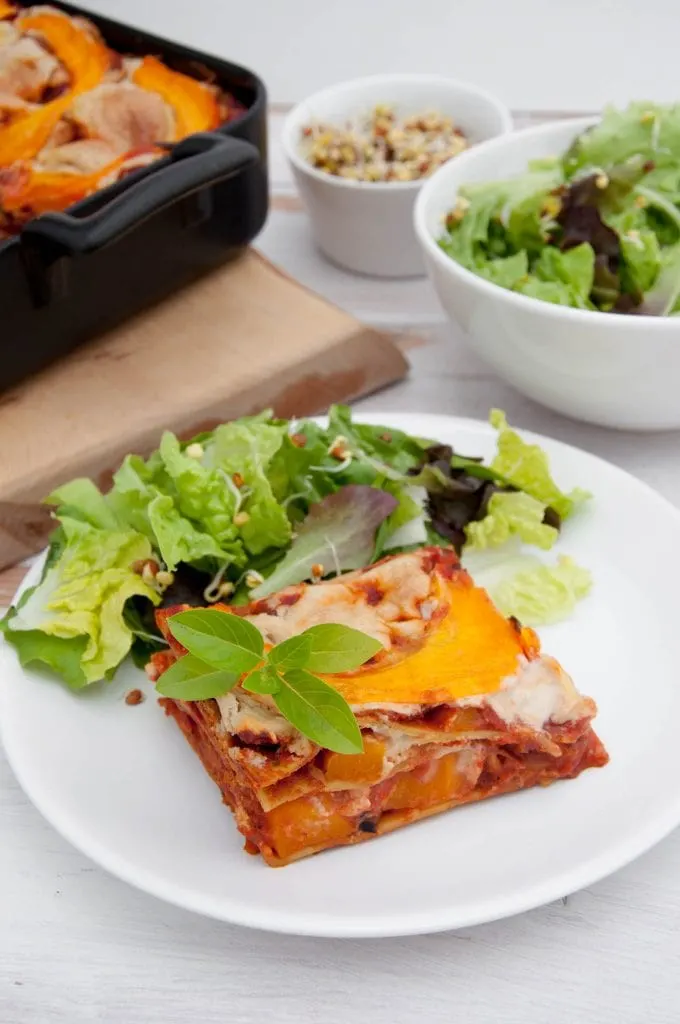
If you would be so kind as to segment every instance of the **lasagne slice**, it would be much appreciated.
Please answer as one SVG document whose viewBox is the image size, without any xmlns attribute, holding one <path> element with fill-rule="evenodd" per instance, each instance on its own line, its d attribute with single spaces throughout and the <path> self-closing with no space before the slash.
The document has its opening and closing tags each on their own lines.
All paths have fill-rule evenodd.
<svg viewBox="0 0 680 1024">
<path fill-rule="evenodd" d="M 504 618 L 481 588 L 476 587 L 451 550 L 428 548 L 388 558 L 369 568 L 315 584 L 300 584 L 238 610 L 224 607 L 224 613 L 243 615 L 261 631 L 266 642 L 273 645 L 318 623 L 343 623 L 378 638 L 385 650 L 359 670 L 327 679 L 350 703 L 362 731 L 363 753 L 339 754 L 316 746 L 280 715 L 270 697 L 247 692 L 238 686 L 222 698 L 193 702 L 162 698 L 166 713 L 175 719 L 233 811 L 249 852 L 260 853 L 268 865 L 279 866 L 332 847 L 356 843 L 448 809 L 485 798 L 577 776 L 583 769 L 605 765 L 609 757 L 590 725 L 597 710 L 594 701 L 581 695 L 557 661 L 541 653 L 538 637 L 515 620 Z M 184 651 L 167 629 L 167 619 L 184 608 L 176 607 L 156 613 L 171 649 L 152 658 L 151 675 L 157 677 Z"/>
</svg>

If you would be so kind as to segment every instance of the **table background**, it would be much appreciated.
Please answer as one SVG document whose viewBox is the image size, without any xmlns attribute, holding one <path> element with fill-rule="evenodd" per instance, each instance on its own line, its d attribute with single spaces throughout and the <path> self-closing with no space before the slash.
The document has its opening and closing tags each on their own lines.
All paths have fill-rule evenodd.
<svg viewBox="0 0 680 1024">
<path fill-rule="evenodd" d="M 261 72 L 277 102 L 295 102 L 319 87 L 357 75 L 394 71 L 431 71 L 474 82 L 499 94 L 515 110 L 595 110 L 607 102 L 647 98 L 673 100 L 678 98 L 677 56 L 678 10 L 671 0 L 569 0 L 568 5 L 554 0 L 393 0 L 251 0 L 246 4 L 230 0 L 78 0 L 82 6 L 245 63 Z"/>
<path fill-rule="evenodd" d="M 208 921 L 160 903 L 111 878 L 64 842 L 28 804 L 0 753 L 0 1024 L 250 1024 L 264 1018 L 276 1024 L 346 1024 L 350 1022 L 451 1024 L 677 1024 L 677 968 L 680 951 L 680 833 L 676 833 L 624 871 L 566 900 L 507 921 L 454 933 L 400 940 L 326 941 L 261 934 Z M 366 4 L 362 17 L 367 33 L 349 34 L 342 10 L 360 17 L 358 0 L 335 7 L 291 0 L 286 5 L 258 0 L 247 5 L 262 36 L 234 16 L 235 3 L 192 0 L 191 11 L 212 14 L 210 33 L 173 0 L 90 0 L 88 7 L 121 16 L 258 66 L 270 81 L 276 105 L 271 118 L 273 210 L 258 246 L 291 274 L 371 324 L 411 332 L 409 380 L 358 404 L 365 409 L 421 410 L 485 418 L 490 405 L 501 405 L 516 424 L 580 445 L 632 471 L 680 506 L 680 434 L 637 435 L 612 432 L 572 422 L 542 409 L 507 388 L 467 350 L 460 333 L 446 324 L 426 281 L 379 282 L 353 277 L 322 262 L 311 245 L 306 224 L 277 144 L 284 101 L 343 74 L 415 66 L 404 43 L 391 54 L 395 23 L 407 10 L 404 2 Z M 568 9 L 539 2 L 442 4 L 420 0 L 419 15 L 436 10 L 477 29 L 460 48 L 430 32 L 427 67 L 475 79 L 500 92 L 506 75 L 507 93 L 524 125 L 547 115 L 525 113 L 530 106 L 592 109 L 606 98 L 607 80 L 595 71 L 592 38 L 582 61 L 569 50 L 577 29 L 599 37 L 605 69 L 613 74 L 611 95 L 642 94 L 657 70 L 655 96 L 672 84 L 663 71 L 664 48 L 675 47 L 670 4 L 660 0 L 645 5 L 573 2 Z M 24 570 L 17 568 L 0 575 L 0 604 L 8 601 Z M 383 19 L 390 29 L 372 61 L 368 39 Z M 630 44 L 622 47 L 623 24 L 637 32 L 641 51 L 632 58 Z M 529 73 L 534 56 L 551 74 L 532 82 Z M 654 61 L 645 50 L 643 27 L 655 41 Z M 513 18 L 514 47 L 499 43 Z M 555 35 L 566 73 L 555 70 Z M 419 21 L 412 39 L 425 38 Z M 320 46 L 329 58 L 324 71 Z"/>
</svg>

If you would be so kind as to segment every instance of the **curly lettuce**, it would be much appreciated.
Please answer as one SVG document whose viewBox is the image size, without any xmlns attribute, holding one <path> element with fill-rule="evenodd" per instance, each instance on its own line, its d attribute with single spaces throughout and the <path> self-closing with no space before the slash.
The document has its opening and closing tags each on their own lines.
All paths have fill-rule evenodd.
<svg viewBox="0 0 680 1024">
<path fill-rule="evenodd" d="M 556 511 L 562 519 L 566 519 L 586 500 L 590 497 L 589 493 L 577 487 L 567 494 L 559 488 L 551 476 L 548 457 L 540 446 L 526 443 L 518 433 L 509 427 L 504 413 L 499 410 L 492 410 L 490 417 L 491 425 L 498 431 L 497 444 L 497 452 L 490 467 L 517 488 Z"/>
<path fill-rule="evenodd" d="M 494 493 L 490 498 L 486 515 L 482 519 L 468 523 L 466 529 L 467 547 L 472 550 L 482 550 L 488 547 L 498 547 L 508 542 L 514 537 L 518 537 L 524 542 L 542 549 L 550 549 L 559 537 L 559 530 L 545 523 L 546 505 L 523 491 Z"/>
<path fill-rule="evenodd" d="M 551 566 L 541 563 L 537 559 L 513 574 L 508 576 L 489 588 L 491 596 L 498 608 L 507 616 L 511 615 L 530 626 L 548 625 L 569 617 L 574 611 L 577 603 L 589 594 L 592 587 L 592 573 L 577 564 L 572 558 L 563 555 L 559 557 L 555 565 Z"/>
<path fill-rule="evenodd" d="M 40 583 L 26 592 L 17 606 L 10 611 L 3 626 L 5 637 L 16 649 L 23 665 L 40 663 L 58 672 L 71 688 L 78 689 L 111 675 L 130 650 L 133 636 L 124 621 L 125 603 L 134 596 L 144 597 L 154 604 L 159 603 L 159 596 L 132 567 L 137 562 L 151 557 L 152 549 L 149 540 L 133 530 L 103 530 L 83 521 L 65 516 L 60 520 L 63 544 L 58 560 L 47 568 Z"/>
</svg>

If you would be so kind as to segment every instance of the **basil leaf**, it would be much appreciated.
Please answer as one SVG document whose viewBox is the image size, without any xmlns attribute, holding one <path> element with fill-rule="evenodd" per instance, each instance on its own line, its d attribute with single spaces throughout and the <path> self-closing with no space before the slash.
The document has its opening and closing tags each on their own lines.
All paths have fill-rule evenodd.
<svg viewBox="0 0 680 1024">
<path fill-rule="evenodd" d="M 311 650 L 304 665 L 312 672 L 320 672 L 330 674 L 354 671 L 384 648 L 379 641 L 358 630 L 339 624 L 319 624 L 304 631 L 300 636 L 308 638 Z"/>
<path fill-rule="evenodd" d="M 241 684 L 244 690 L 255 693 L 262 694 L 274 694 L 278 693 L 281 687 L 281 680 L 277 673 L 269 667 L 265 666 L 250 673 L 243 679 Z"/>
<path fill-rule="evenodd" d="M 215 668 L 240 674 L 255 668 L 262 659 L 265 642 L 256 627 L 235 615 L 214 610 L 193 610 L 180 613 L 170 618 L 167 623 L 171 633 L 189 652 Z"/>
<path fill-rule="evenodd" d="M 340 693 L 306 670 L 297 668 L 287 671 L 282 678 L 283 684 L 280 691 L 274 695 L 274 700 L 281 714 L 302 733 L 321 747 L 340 753 L 353 754 L 363 752 L 363 742 L 358 724 L 349 706 Z"/>
<path fill-rule="evenodd" d="M 222 671 L 215 671 L 208 665 L 192 655 L 187 655 L 177 661 L 161 675 L 156 685 L 157 692 L 164 696 L 180 700 L 191 701 L 205 700 L 227 694 L 239 681 L 239 674 Z"/>
<path fill-rule="evenodd" d="M 306 667 L 312 647 L 311 640 L 305 632 L 294 636 L 278 644 L 269 652 L 268 661 L 280 671 L 285 671 L 289 669 Z"/>
</svg>

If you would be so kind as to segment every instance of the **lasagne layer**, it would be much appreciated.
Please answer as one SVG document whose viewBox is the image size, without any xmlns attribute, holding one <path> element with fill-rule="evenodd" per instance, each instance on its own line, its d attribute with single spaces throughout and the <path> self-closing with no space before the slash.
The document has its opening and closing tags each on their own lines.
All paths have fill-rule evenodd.
<svg viewBox="0 0 680 1024">
<path fill-rule="evenodd" d="M 551 751 L 527 748 L 526 740 L 517 736 L 517 743 L 463 742 L 457 747 L 438 750 L 434 744 L 422 749 L 418 762 L 407 770 L 396 772 L 374 785 L 361 785 L 358 777 L 355 788 L 334 790 L 325 782 L 304 795 L 294 796 L 266 810 L 234 762 L 224 755 L 220 736 L 202 716 L 197 705 L 163 699 L 165 712 L 176 720 L 206 770 L 221 790 L 223 800 L 233 811 L 249 852 L 260 853 L 270 866 L 280 866 L 333 847 L 357 843 L 418 820 L 467 803 L 563 779 L 573 778 L 586 768 L 603 766 L 608 761 L 607 753 L 587 721 L 575 723 L 559 742 L 551 741 Z M 370 770 L 371 744 L 364 736 L 365 750 L 363 755 L 325 755 L 327 777 L 329 759 L 344 762 L 347 771 L 352 772 L 351 760 L 364 759 L 364 774 Z"/>
</svg>

